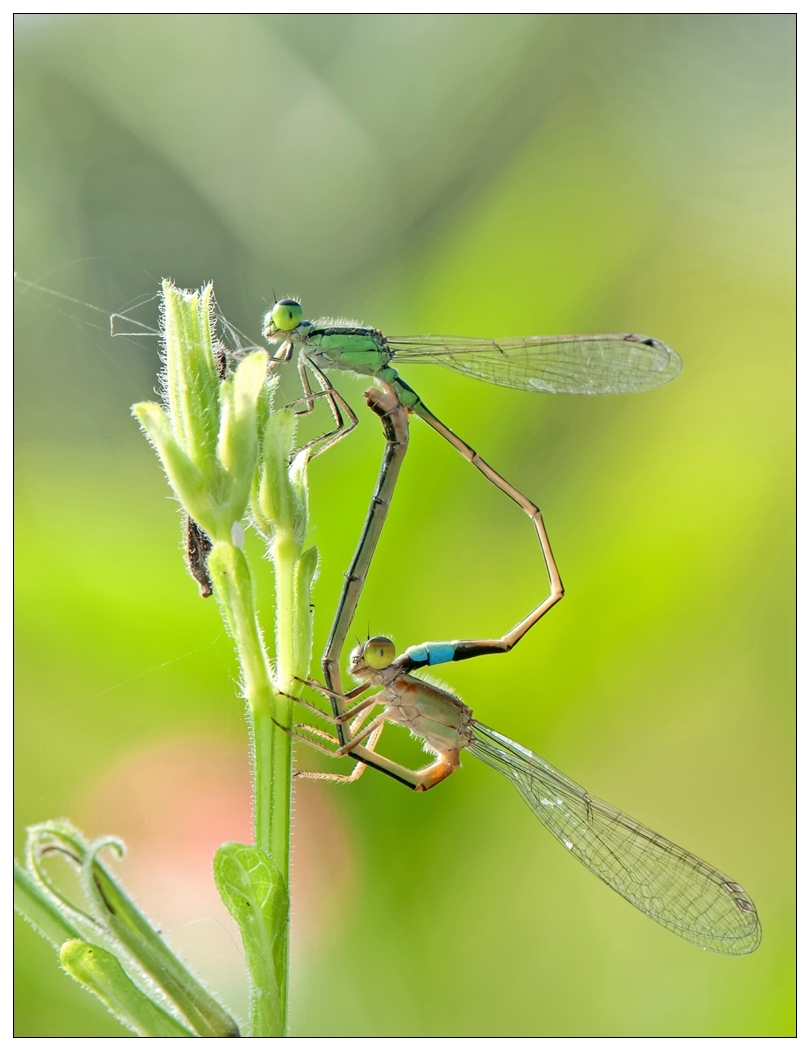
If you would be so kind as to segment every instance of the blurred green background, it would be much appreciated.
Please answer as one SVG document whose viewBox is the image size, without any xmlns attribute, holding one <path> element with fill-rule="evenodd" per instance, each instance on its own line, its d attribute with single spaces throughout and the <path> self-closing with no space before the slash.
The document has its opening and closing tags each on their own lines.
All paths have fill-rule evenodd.
<svg viewBox="0 0 809 1050">
<path fill-rule="evenodd" d="M 685 365 L 675 384 L 641 396 L 572 399 L 502 390 L 433 368 L 406 372 L 428 405 L 542 506 L 568 597 L 511 655 L 441 670 L 482 720 L 542 754 L 582 784 L 732 874 L 756 901 L 765 934 L 759 951 L 743 959 L 705 953 L 650 922 L 564 854 L 505 781 L 472 758 L 440 789 L 419 797 L 371 771 L 355 787 L 301 784 L 296 821 L 291 1032 L 297 1035 L 786 1035 L 794 1032 L 793 368 L 793 15 L 515 15 L 35 16 L 17 16 L 17 274 L 76 301 L 22 288 L 16 299 L 17 515 L 17 851 L 26 823 L 67 815 L 91 834 L 122 833 L 131 847 L 121 873 L 176 945 L 243 1019 L 247 1001 L 239 945 L 211 886 L 210 855 L 223 839 L 249 837 L 248 744 L 234 661 L 213 603 L 200 601 L 181 560 L 179 517 L 155 458 L 129 415 L 129 404 L 154 394 L 156 339 L 109 339 L 107 314 L 140 305 L 134 316 L 154 327 L 159 278 L 192 288 L 212 278 L 222 312 L 254 341 L 274 293 L 302 295 L 306 316 L 353 316 L 393 334 L 425 332 L 480 336 L 607 331 L 644 331 L 676 347 Z M 524 516 L 416 419 L 410 453 L 356 622 L 357 634 L 391 632 L 400 648 L 423 640 L 502 634 L 547 588 L 532 528 Z M 311 513 L 322 566 L 316 593 L 316 654 L 320 654 L 383 450 L 379 425 L 361 406 L 362 381 L 343 378 L 340 387 L 361 413 L 358 431 L 311 467 Z M 18 923 L 16 1035 L 125 1034 L 118 1024 L 58 970 L 51 947 Z M 420 762 L 415 744 L 391 729 L 386 752 Z M 271 625 L 271 573 L 265 563 L 255 568 Z"/>
</svg>

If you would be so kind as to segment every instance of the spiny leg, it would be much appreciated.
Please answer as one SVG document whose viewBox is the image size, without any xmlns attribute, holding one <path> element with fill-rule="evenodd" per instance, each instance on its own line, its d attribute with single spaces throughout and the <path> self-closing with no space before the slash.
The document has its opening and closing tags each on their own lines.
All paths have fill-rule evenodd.
<svg viewBox="0 0 809 1050">
<path fill-rule="evenodd" d="M 314 406 L 314 402 L 321 398 L 327 398 L 331 410 L 332 404 L 329 391 L 319 390 L 320 391 L 308 392 L 302 397 L 287 403 L 286 408 L 295 408 L 295 416 L 302 416 L 310 414 L 313 410 Z M 305 406 L 303 409 L 295 407 L 303 404 Z"/>
<path fill-rule="evenodd" d="M 386 706 L 384 710 L 364 726 L 374 704 L 385 703 L 378 694 L 362 704 L 357 705 L 350 711 L 354 718 L 349 727 L 349 738 L 343 743 L 332 735 L 311 725 L 297 723 L 285 731 L 315 749 L 332 757 L 352 757 L 358 759 L 360 764 L 372 766 L 416 791 L 426 791 L 440 783 L 460 767 L 459 748 L 452 749 L 439 753 L 434 762 L 420 770 L 411 770 L 375 752 L 383 728 L 390 715 L 390 709 Z M 362 771 L 355 768 L 349 777 L 327 774 L 318 774 L 314 779 L 334 779 L 342 781 L 358 779 Z M 312 739 L 313 735 L 338 748 L 325 746 Z M 342 727 L 338 716 L 329 720 L 338 726 L 338 733 Z M 368 737 L 368 747 L 361 745 Z M 358 714 L 358 708 L 366 708 Z"/>
<path fill-rule="evenodd" d="M 294 345 L 291 340 L 286 340 L 279 348 L 276 352 L 270 359 L 268 365 L 268 373 L 273 372 L 278 365 L 283 363 L 287 363 L 291 360 L 294 350 Z"/>
<path fill-rule="evenodd" d="M 322 436 L 320 440 L 327 441 L 312 454 L 319 455 L 335 444 L 353 430 L 358 424 L 358 418 L 348 403 L 330 382 L 322 370 L 310 360 L 306 362 L 315 375 L 322 389 L 326 394 L 337 429 Z M 342 419 L 340 408 L 348 417 L 349 421 L 346 425 Z"/>
<path fill-rule="evenodd" d="M 297 367 L 302 388 L 304 392 L 304 396 L 301 400 L 306 406 L 305 408 L 296 412 L 296 415 L 302 415 L 311 413 L 314 408 L 314 397 L 305 365 L 305 356 L 301 353 L 298 358 Z M 333 413 L 333 404 L 331 407 Z M 298 401 L 293 404 L 298 404 Z"/>
<path fill-rule="evenodd" d="M 336 737 L 316 727 L 303 723 L 293 723 L 292 729 L 302 729 L 309 733 L 334 745 L 339 746 L 339 742 Z M 321 745 L 313 743 L 304 735 L 298 733 L 293 735 L 298 739 L 311 744 L 311 746 L 333 757 L 335 754 L 334 748 L 326 748 Z"/>
<path fill-rule="evenodd" d="M 306 743 L 314 749 L 336 758 L 345 757 L 353 748 L 357 747 L 379 727 L 383 725 L 386 719 L 386 715 L 383 711 L 355 735 L 344 745 L 340 745 L 336 750 L 330 749 L 298 731 L 302 729 L 330 742 L 339 744 L 338 740 L 325 732 L 307 724 L 296 723 L 291 727 L 285 726 L 273 719 L 275 725 L 289 735 Z"/>
<path fill-rule="evenodd" d="M 336 753 L 338 757 L 343 757 L 351 752 L 355 746 L 361 745 L 364 740 L 371 736 L 376 729 L 384 724 L 387 716 L 385 712 L 383 711 L 348 739 L 339 749 Z"/>
<path fill-rule="evenodd" d="M 296 677 L 295 680 L 310 688 L 328 698 L 335 698 L 339 700 L 344 701 L 355 699 L 372 687 L 371 683 L 361 684 L 345 693 L 337 692 L 327 688 L 319 683 L 316 679 L 311 678 L 303 679 Z"/>
<path fill-rule="evenodd" d="M 279 695 L 283 696 L 306 708 L 326 721 L 334 725 L 338 725 L 352 720 L 360 713 L 375 705 L 378 701 L 373 697 L 367 699 L 335 716 L 326 713 L 316 706 L 301 698 L 281 692 Z"/>
<path fill-rule="evenodd" d="M 301 355 L 298 360 L 298 369 L 305 396 L 292 405 L 303 403 L 306 407 L 296 411 L 296 415 L 307 415 L 313 410 L 315 400 L 325 396 L 337 428 L 311 440 L 296 451 L 295 456 L 301 452 L 319 445 L 311 454 L 310 459 L 314 458 L 346 436 L 358 425 L 358 418 L 346 401 L 332 385 L 324 373 L 307 358 Z M 321 387 L 321 391 L 313 392 L 308 380 L 307 367 L 311 369 Z M 342 412 L 348 417 L 348 422 L 344 421 Z"/>
<path fill-rule="evenodd" d="M 384 713 L 374 719 L 372 724 L 363 729 L 363 724 L 371 713 L 371 709 L 379 703 L 376 699 L 372 698 L 364 703 L 353 708 L 347 715 L 352 719 L 349 726 L 350 742 L 359 742 L 367 735 L 369 730 L 373 727 L 372 738 L 384 722 Z M 293 728 L 302 729 L 337 746 L 336 751 L 330 749 L 326 752 L 336 757 L 342 757 L 344 750 L 340 745 L 340 741 L 329 733 L 308 723 L 293 723 Z M 296 698 L 290 697 L 320 716 L 335 724 L 339 724 L 340 716 L 334 717 L 327 716 L 316 708 Z M 299 734 L 295 734 L 301 739 L 307 739 Z"/>
<path fill-rule="evenodd" d="M 343 783 L 355 783 L 368 767 L 366 763 L 359 761 L 355 765 L 353 771 L 347 775 L 317 771 L 299 770 L 292 775 L 298 779 L 309 779 Z M 368 752 L 374 752 L 384 727 L 384 723 L 374 730 L 367 742 L 367 748 Z"/>
<path fill-rule="evenodd" d="M 325 396 L 328 401 L 330 410 L 338 430 L 344 426 L 339 409 L 341 406 L 356 426 L 357 418 L 345 400 L 327 378 L 325 374 L 303 351 L 298 358 L 297 367 L 304 396 L 292 404 L 305 404 L 304 408 L 296 411 L 296 415 L 305 415 L 311 413 L 314 408 L 314 402 L 317 398 Z M 320 391 L 313 392 L 308 377 L 308 370 L 313 371 L 320 387 Z"/>
<path fill-rule="evenodd" d="M 358 733 L 362 724 L 371 713 L 370 708 L 357 715 L 357 717 L 352 720 L 349 725 L 349 733 L 353 738 Z M 357 709 L 355 708 L 352 713 Z"/>
<path fill-rule="evenodd" d="M 377 695 L 371 697 L 336 716 L 328 715 L 315 706 L 300 698 L 282 693 L 288 699 L 307 709 L 335 726 L 342 727 L 345 722 L 350 721 L 348 735 L 351 743 L 361 742 L 369 733 L 371 740 L 378 740 L 385 717 L 384 712 L 363 729 L 363 724 L 371 714 L 374 707 L 379 706 L 380 701 Z M 346 752 L 339 739 L 319 728 L 308 724 L 295 723 L 290 734 L 333 756 L 339 757 Z M 337 746 L 337 751 L 325 748 L 297 731 L 302 729 Z"/>
<path fill-rule="evenodd" d="M 354 744 L 348 752 L 342 747 L 338 753 L 292 730 L 285 730 L 313 748 L 334 757 L 351 757 L 359 759 L 350 775 L 331 774 L 317 771 L 300 771 L 295 773 L 296 778 L 326 780 L 345 783 L 358 781 L 366 766 L 371 766 L 417 792 L 426 791 L 440 783 L 460 767 L 459 753 L 455 750 L 440 754 L 434 762 L 420 770 L 412 770 L 383 756 L 376 753 L 376 748 L 386 720 L 384 712 L 366 728 L 371 730 L 366 746 Z M 318 735 L 334 741 L 328 734 L 316 731 Z M 314 727 L 306 726 L 307 730 L 314 731 Z"/>
</svg>

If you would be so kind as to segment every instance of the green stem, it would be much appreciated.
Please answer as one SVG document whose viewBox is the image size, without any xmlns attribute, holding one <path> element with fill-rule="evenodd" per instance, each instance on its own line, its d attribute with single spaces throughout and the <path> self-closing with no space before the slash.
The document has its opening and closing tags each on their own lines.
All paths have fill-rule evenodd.
<svg viewBox="0 0 809 1050">
<path fill-rule="evenodd" d="M 247 563 L 241 550 L 228 543 L 215 543 L 208 560 L 208 571 L 236 644 L 250 716 L 253 748 L 255 841 L 280 875 L 287 892 L 276 899 L 284 901 L 284 915 L 272 915 L 272 925 L 282 938 L 280 965 L 253 967 L 254 992 L 253 996 L 253 1036 L 277 1036 L 285 1033 L 287 1009 L 289 903 L 289 842 L 291 826 L 291 800 L 292 758 L 291 737 L 275 723 L 291 726 L 291 703 L 278 693 L 294 690 L 295 676 L 307 673 L 307 666 L 299 667 L 301 613 L 308 628 L 310 614 L 307 600 L 303 610 L 296 594 L 299 560 L 294 538 L 279 535 L 273 545 L 277 592 L 277 684 L 273 682 L 256 615 L 252 583 Z M 267 1003 L 278 1003 L 278 1009 L 267 1009 Z"/>
<path fill-rule="evenodd" d="M 67 915 L 64 908 L 60 909 L 42 885 L 14 859 L 14 907 L 31 925 L 57 948 L 65 941 L 82 936 L 83 931 L 76 926 Z"/>
<path fill-rule="evenodd" d="M 271 546 L 271 556 L 275 568 L 276 588 L 276 677 L 279 691 L 295 696 L 301 687 L 295 677 L 306 674 L 306 668 L 300 668 L 296 659 L 296 637 L 299 629 L 300 613 L 295 600 L 295 578 L 298 559 L 298 549 L 290 532 L 278 529 Z M 276 865 L 287 883 L 289 876 L 289 836 L 291 817 L 292 742 L 290 735 L 273 725 L 272 764 L 273 769 L 272 802 L 271 852 Z M 292 703 L 283 696 L 277 696 L 275 718 L 283 726 L 290 729 L 292 722 Z"/>
<path fill-rule="evenodd" d="M 253 756 L 254 822 L 254 832 L 255 844 L 272 856 L 273 770 L 273 750 L 277 729 L 273 722 L 271 711 L 251 709 L 250 714 Z"/>
</svg>

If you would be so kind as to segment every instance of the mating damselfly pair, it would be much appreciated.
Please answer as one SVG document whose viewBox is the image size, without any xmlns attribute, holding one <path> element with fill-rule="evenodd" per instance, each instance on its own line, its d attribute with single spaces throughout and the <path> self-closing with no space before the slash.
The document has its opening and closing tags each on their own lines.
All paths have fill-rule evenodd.
<svg viewBox="0 0 809 1050">
<path fill-rule="evenodd" d="M 756 909 L 741 886 L 723 873 L 595 797 L 537 755 L 473 719 L 471 710 L 449 691 L 416 676 L 421 668 L 510 650 L 564 594 L 540 510 L 429 410 L 416 392 L 398 374 L 393 365 L 434 363 L 494 384 L 530 391 L 587 395 L 642 392 L 664 384 L 680 374 L 679 355 L 658 340 L 634 334 L 513 338 L 494 341 L 433 336 L 386 338 L 380 331 L 350 321 L 306 321 L 298 300 L 279 300 L 265 318 L 265 337 L 277 346 L 272 366 L 290 361 L 296 348 L 303 392 L 298 412 L 309 413 L 318 399 L 325 399 L 334 418 L 335 428 L 309 444 L 310 455 L 318 455 L 357 426 L 357 417 L 326 374 L 338 370 L 374 377 L 379 388 L 366 391 L 366 402 L 381 419 L 386 437 L 385 456 L 359 544 L 346 578 L 322 663 L 326 686 L 309 679 L 308 684 L 330 700 L 331 715 L 310 702 L 292 698 L 333 727 L 333 734 L 306 724 L 296 726 L 295 735 L 326 754 L 358 759 L 353 774 L 300 773 L 328 780 L 354 781 L 369 765 L 419 792 L 434 787 L 458 768 L 464 748 L 509 778 L 539 819 L 572 854 L 614 890 L 664 927 L 707 949 L 726 954 L 746 954 L 757 948 L 761 933 Z M 412 645 L 397 659 L 391 639 L 374 637 L 352 651 L 349 671 L 359 685 L 347 691 L 342 686 L 338 664 L 408 445 L 408 414 L 417 414 L 530 516 L 536 530 L 550 584 L 550 594 L 502 637 Z M 436 758 L 423 770 L 410 770 L 378 753 L 377 746 L 386 721 L 407 727 Z M 360 699 L 371 687 L 378 690 L 370 698 Z"/>
</svg>

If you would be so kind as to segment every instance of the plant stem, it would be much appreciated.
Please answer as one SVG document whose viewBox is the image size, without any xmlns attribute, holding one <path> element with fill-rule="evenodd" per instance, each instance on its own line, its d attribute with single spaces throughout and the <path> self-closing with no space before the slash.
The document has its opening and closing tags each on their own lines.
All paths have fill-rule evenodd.
<svg viewBox="0 0 809 1050">
<path fill-rule="evenodd" d="M 291 727 L 292 703 L 282 693 L 292 694 L 301 687 L 297 679 L 307 675 L 311 646 L 310 590 L 317 558 L 314 548 L 302 553 L 291 528 L 276 528 L 270 547 L 276 578 L 276 646 L 277 660 L 274 682 L 256 615 L 251 576 L 242 550 L 228 543 L 215 543 L 207 563 L 215 591 L 235 641 L 243 675 L 243 686 L 249 709 L 253 748 L 255 841 L 279 875 L 287 892 L 276 899 L 283 902 L 284 913 L 271 915 L 272 936 L 280 945 L 276 963 L 254 970 L 253 1036 L 277 1036 L 285 1033 L 287 1007 L 289 906 L 289 869 L 291 818 L 292 739 L 280 726 Z M 269 1003 L 278 1003 L 278 1009 L 269 1009 Z"/>
<path fill-rule="evenodd" d="M 231 544 L 221 542 L 214 544 L 208 560 L 208 568 L 215 591 L 234 639 L 243 676 L 243 687 L 248 706 L 253 747 L 254 781 L 254 822 L 256 844 L 270 860 L 288 888 L 288 859 L 289 855 L 291 758 L 286 761 L 286 769 L 276 756 L 276 737 L 290 738 L 272 722 L 279 704 L 256 614 L 251 576 L 243 552 Z M 280 971 L 273 966 L 262 967 L 260 972 L 253 971 L 253 1036 L 276 1036 L 285 1034 L 286 1020 L 288 950 L 284 950 Z M 288 893 L 286 893 L 286 915 L 273 915 L 272 920 L 276 930 L 283 926 L 285 943 L 288 936 Z M 280 1016 L 263 1008 L 268 1002 L 278 1003 Z M 287 799 L 286 810 L 276 804 L 279 794 Z M 264 980 L 272 983 L 275 987 L 262 987 Z"/>
<path fill-rule="evenodd" d="M 273 716 L 270 710 L 251 708 L 250 714 L 253 760 L 253 780 L 254 836 L 256 845 L 269 855 L 273 855 L 272 847 L 273 779 L 273 748 L 277 730 L 272 720 Z"/>
<path fill-rule="evenodd" d="M 64 908 L 59 908 L 40 884 L 14 859 L 14 902 L 16 910 L 39 932 L 57 948 L 67 940 L 81 936 L 82 931 L 73 924 L 66 915 Z"/>
<path fill-rule="evenodd" d="M 276 680 L 278 689 L 285 694 L 294 694 L 300 689 L 295 676 L 305 675 L 308 669 L 298 667 L 296 657 L 296 640 L 302 611 L 308 620 L 309 610 L 299 610 L 296 605 L 294 580 L 298 559 L 298 549 L 290 530 L 277 529 L 271 545 L 271 556 L 275 568 L 276 588 Z M 290 735 L 273 724 L 272 753 L 271 850 L 275 863 L 288 883 L 289 874 L 289 832 L 291 817 L 291 793 L 292 743 Z M 290 728 L 292 721 L 291 701 L 282 696 L 275 696 L 275 719 L 283 726 Z"/>
</svg>

